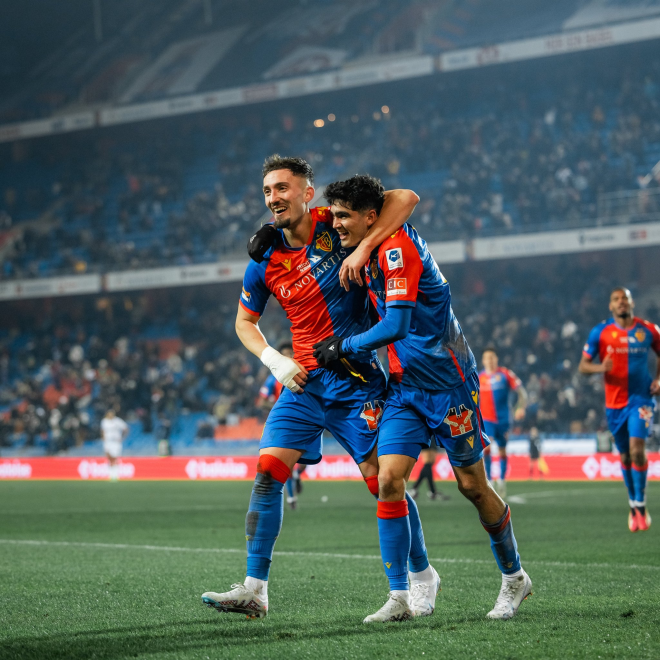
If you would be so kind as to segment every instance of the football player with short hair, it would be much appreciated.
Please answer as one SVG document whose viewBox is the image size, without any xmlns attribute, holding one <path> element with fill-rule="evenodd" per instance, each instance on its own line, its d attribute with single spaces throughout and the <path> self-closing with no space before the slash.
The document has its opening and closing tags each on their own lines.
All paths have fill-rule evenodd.
<svg viewBox="0 0 660 660">
<path fill-rule="evenodd" d="M 527 394 L 520 379 L 510 370 L 500 366 L 496 349 L 488 346 L 482 353 L 482 361 L 484 368 L 479 374 L 481 395 L 480 400 L 480 407 L 487 435 L 497 443 L 499 456 L 500 476 L 496 484 L 497 491 L 502 498 L 506 498 L 506 490 L 505 481 L 507 472 L 508 462 L 506 447 L 511 420 L 510 399 L 511 392 L 515 392 L 517 396 L 517 402 L 513 416 L 517 421 L 524 418 L 527 401 Z M 487 477 L 491 480 L 491 458 L 489 446 L 484 453 L 484 460 Z"/>
<path fill-rule="evenodd" d="M 650 376 L 648 368 L 648 357 L 650 349 L 660 356 L 660 328 L 654 324 L 633 316 L 634 301 L 629 289 L 617 286 L 610 294 L 609 309 L 613 316 L 593 328 L 584 347 L 578 370 L 584 374 L 603 373 L 605 383 L 605 401 L 607 420 L 621 458 L 621 469 L 629 497 L 628 525 L 631 532 L 647 531 L 651 524 L 651 518 L 646 505 L 646 486 L 648 465 L 645 445 L 652 432 L 652 420 L 656 405 L 654 397 L 660 393 L 660 359 L 657 360 L 655 377 Z M 598 357 L 601 363 L 593 362 Z"/>
<path fill-rule="evenodd" d="M 119 460 L 121 456 L 123 447 L 123 443 L 129 432 L 129 428 L 125 421 L 119 417 L 114 409 L 109 409 L 102 420 L 100 426 L 101 436 L 103 443 L 103 447 L 108 463 L 108 476 L 111 481 L 118 481 L 120 476 L 120 465 Z"/>
<path fill-rule="evenodd" d="M 372 249 L 366 268 L 366 278 L 370 295 L 381 320 L 371 329 L 350 335 L 337 333 L 316 344 L 314 354 L 321 366 L 387 345 L 390 375 L 387 400 L 379 428 L 378 446 L 379 480 L 378 524 L 382 559 L 390 585 L 389 599 L 379 611 L 365 618 L 365 623 L 406 620 L 411 617 L 410 596 L 422 590 L 429 612 L 433 610 L 441 579 L 430 565 L 423 584 L 409 578 L 407 564 L 411 542 L 406 483 L 422 449 L 440 441 L 446 450 L 458 482 L 459 489 L 477 508 L 482 524 L 490 536 L 493 553 L 502 574 L 502 586 L 494 608 L 487 614 L 490 619 L 508 619 L 514 616 L 520 604 L 531 592 L 531 581 L 521 566 L 508 507 L 494 491 L 486 477 L 482 457 L 489 440 L 483 431 L 479 404 L 479 384 L 475 360 L 452 309 L 449 286 L 423 241 L 408 222 Z M 383 188 L 379 180 L 365 174 L 327 186 L 325 193 L 334 217 L 333 225 L 345 249 L 358 245 L 378 218 L 383 201 Z"/>
<path fill-rule="evenodd" d="M 315 194 L 312 169 L 304 159 L 273 156 L 266 160 L 263 170 L 263 189 L 266 205 L 273 212 L 274 222 L 261 228 L 250 240 L 249 251 L 253 260 L 246 269 L 236 322 L 236 332 L 246 348 L 260 358 L 284 387 L 267 420 L 261 440 L 257 472 L 246 520 L 247 555 L 247 579 L 227 593 L 208 592 L 202 595 L 203 602 L 219 611 L 243 613 L 252 618 L 266 616 L 268 608 L 267 587 L 274 546 L 282 524 L 283 488 L 296 463 L 315 463 L 321 460 L 323 430 L 328 429 L 357 463 L 372 495 L 378 494 L 377 459 L 374 449 L 387 384 L 384 372 L 374 350 L 356 351 L 352 357 L 321 369 L 312 355 L 313 345 L 329 334 L 357 334 L 370 328 L 368 295 L 364 287 L 349 284 L 345 292 L 340 277 L 343 268 L 352 273 L 351 259 L 362 259 L 359 250 L 346 249 L 341 242 L 328 207 L 309 208 Z M 381 218 L 368 233 L 363 250 L 372 248 L 403 225 L 412 212 L 419 198 L 411 191 L 399 190 L 386 192 Z M 281 304 L 291 322 L 294 357 L 289 359 L 269 345 L 257 324 L 272 294 Z M 420 571 L 429 564 L 418 514 L 414 523 L 418 540 L 410 559 Z"/>
</svg>

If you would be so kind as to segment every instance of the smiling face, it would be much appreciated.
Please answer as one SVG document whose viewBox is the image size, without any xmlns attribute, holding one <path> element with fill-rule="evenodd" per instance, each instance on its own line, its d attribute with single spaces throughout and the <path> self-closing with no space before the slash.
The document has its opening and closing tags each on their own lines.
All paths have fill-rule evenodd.
<svg viewBox="0 0 660 660">
<path fill-rule="evenodd" d="M 330 208 L 333 215 L 333 227 L 338 233 L 342 247 L 347 248 L 357 246 L 365 236 L 368 230 L 378 217 L 375 210 L 371 209 L 366 211 L 353 211 L 337 199 Z"/>
<path fill-rule="evenodd" d="M 266 205 L 274 215 L 274 226 L 279 229 L 288 228 L 300 221 L 309 210 L 308 205 L 314 196 L 314 189 L 304 177 L 297 175 L 286 169 L 270 171 L 263 179 L 263 190 Z"/>
<path fill-rule="evenodd" d="M 632 317 L 632 311 L 634 308 L 634 302 L 631 294 L 628 289 L 616 289 L 611 293 L 609 307 L 614 316 L 621 318 L 628 318 Z"/>
</svg>

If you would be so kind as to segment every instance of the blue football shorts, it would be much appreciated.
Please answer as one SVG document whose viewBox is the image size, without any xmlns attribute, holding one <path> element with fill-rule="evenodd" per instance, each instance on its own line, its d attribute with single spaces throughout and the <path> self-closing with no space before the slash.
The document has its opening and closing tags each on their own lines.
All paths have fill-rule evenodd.
<svg viewBox="0 0 660 660">
<path fill-rule="evenodd" d="M 509 423 L 497 423 L 486 421 L 484 421 L 484 427 L 486 433 L 490 439 L 495 441 L 499 447 L 506 447 L 508 439 Z"/>
<path fill-rule="evenodd" d="M 321 368 L 310 371 L 304 392 L 294 394 L 285 387 L 267 418 L 260 444 L 260 449 L 275 447 L 298 449 L 304 453 L 298 463 L 317 464 L 322 458 L 322 433 L 326 428 L 359 465 L 370 455 L 377 441 L 377 429 L 383 412 L 386 395 L 386 377 L 379 363 L 375 362 L 360 369 L 366 382 L 359 381 L 355 378 L 346 379 L 329 370 Z"/>
<path fill-rule="evenodd" d="M 475 370 L 463 384 L 452 390 L 444 391 L 424 390 L 391 382 L 379 430 L 378 443 L 378 456 L 395 454 L 406 455 L 417 459 L 422 449 L 430 447 L 433 439 L 437 445 L 445 448 L 451 464 L 457 467 L 467 467 L 479 461 L 490 442 L 485 432 L 478 404 L 479 390 L 479 379 Z"/>
<path fill-rule="evenodd" d="M 653 418 L 656 406 L 655 399 L 650 398 L 645 400 L 637 401 L 621 409 L 606 408 L 606 414 L 610 430 L 614 437 L 615 443 L 619 453 L 629 453 L 630 437 L 646 439 L 652 434 L 653 426 Z"/>
</svg>

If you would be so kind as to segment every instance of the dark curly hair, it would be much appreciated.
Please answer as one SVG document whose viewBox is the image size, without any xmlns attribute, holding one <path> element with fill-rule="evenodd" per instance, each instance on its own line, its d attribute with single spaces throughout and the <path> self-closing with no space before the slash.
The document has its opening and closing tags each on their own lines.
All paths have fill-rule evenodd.
<svg viewBox="0 0 660 660">
<path fill-rule="evenodd" d="M 314 175 L 312 167 L 304 159 L 296 157 L 283 157 L 278 154 L 274 154 L 265 159 L 262 170 L 263 177 L 273 171 L 284 169 L 288 170 L 297 176 L 306 178 L 310 184 L 314 184 Z"/>
<path fill-rule="evenodd" d="M 367 174 L 363 175 L 356 175 L 347 180 L 329 184 L 325 189 L 324 195 L 330 205 L 337 202 L 353 211 L 363 212 L 374 209 L 380 214 L 384 201 L 384 188 L 380 180 Z"/>
</svg>

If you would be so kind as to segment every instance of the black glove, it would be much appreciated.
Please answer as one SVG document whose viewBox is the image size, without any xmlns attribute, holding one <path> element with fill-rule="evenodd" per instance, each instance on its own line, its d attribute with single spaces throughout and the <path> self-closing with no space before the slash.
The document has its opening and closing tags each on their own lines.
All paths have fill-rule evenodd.
<svg viewBox="0 0 660 660">
<path fill-rule="evenodd" d="M 266 224 L 259 229 L 249 240 L 247 246 L 248 254 L 253 261 L 260 263 L 264 261 L 265 255 L 268 250 L 276 245 L 279 237 L 279 233 L 275 227 L 271 224 Z"/>
<path fill-rule="evenodd" d="M 316 359 L 318 364 L 322 367 L 326 366 L 331 362 L 338 360 L 343 354 L 341 350 L 342 338 L 338 336 L 332 336 L 314 344 L 313 357 Z"/>
</svg>

